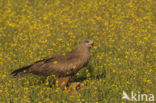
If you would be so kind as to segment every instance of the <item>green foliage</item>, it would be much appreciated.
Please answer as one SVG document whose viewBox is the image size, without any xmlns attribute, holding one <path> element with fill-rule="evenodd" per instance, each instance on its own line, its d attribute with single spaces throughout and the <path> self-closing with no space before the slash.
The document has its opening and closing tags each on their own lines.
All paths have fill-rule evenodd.
<svg viewBox="0 0 156 103">
<path fill-rule="evenodd" d="M 0 66 L 1 64 L 0 73 L 0 103 L 78 103 L 78 102 L 82 103 L 86 101 L 86 103 L 120 103 L 129 102 L 125 100 L 121 100 L 123 90 L 128 92 L 132 91 L 144 93 L 151 93 L 156 94 L 156 86 L 155 49 L 156 45 L 154 41 L 156 40 L 156 25 L 155 12 L 156 8 L 155 4 L 155 0 L 1 0 L 0 5 Z M 38 60 L 56 55 L 58 53 L 63 53 L 72 50 L 74 47 L 88 38 L 94 40 L 95 44 L 91 51 L 91 59 L 87 67 L 84 67 L 76 76 L 71 79 L 71 82 L 80 81 L 85 86 L 77 93 L 70 93 L 57 87 L 52 88 L 48 86 L 45 77 L 31 76 L 32 75 L 22 78 L 13 78 L 10 74 L 13 70 L 30 64 Z"/>
</svg>

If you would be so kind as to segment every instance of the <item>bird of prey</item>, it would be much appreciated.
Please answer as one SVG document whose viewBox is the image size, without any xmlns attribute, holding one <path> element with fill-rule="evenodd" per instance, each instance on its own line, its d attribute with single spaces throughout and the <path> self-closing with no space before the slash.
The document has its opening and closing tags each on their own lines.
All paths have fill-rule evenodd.
<svg viewBox="0 0 156 103">
<path fill-rule="evenodd" d="M 60 84 L 64 82 L 65 86 L 69 80 L 71 76 L 75 75 L 78 71 L 88 63 L 90 59 L 90 49 L 93 45 L 93 41 L 88 39 L 89 40 L 86 40 L 82 43 L 79 45 L 74 49 L 72 51 L 65 54 L 64 55 L 60 54 L 53 57 L 44 59 L 33 63 L 29 65 L 18 69 L 12 72 L 11 74 L 16 77 L 22 77 L 28 74 L 32 74 L 46 76 L 46 77 L 48 76 L 55 75 Z"/>
</svg>

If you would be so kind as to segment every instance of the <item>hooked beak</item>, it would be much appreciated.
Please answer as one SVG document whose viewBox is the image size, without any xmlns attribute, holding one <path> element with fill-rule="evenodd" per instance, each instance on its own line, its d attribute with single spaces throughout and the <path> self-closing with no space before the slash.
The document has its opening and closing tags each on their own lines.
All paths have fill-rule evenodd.
<svg viewBox="0 0 156 103">
<path fill-rule="evenodd" d="M 90 47 L 92 47 L 94 43 L 92 42 L 91 42 L 87 45 Z"/>
</svg>

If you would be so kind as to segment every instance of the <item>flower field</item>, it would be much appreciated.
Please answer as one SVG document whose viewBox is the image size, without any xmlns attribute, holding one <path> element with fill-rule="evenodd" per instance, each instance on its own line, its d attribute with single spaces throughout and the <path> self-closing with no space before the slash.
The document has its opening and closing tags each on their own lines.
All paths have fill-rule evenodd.
<svg viewBox="0 0 156 103">
<path fill-rule="evenodd" d="M 1 0 L 0 5 L 0 103 L 132 103 L 132 101 L 122 100 L 123 92 L 125 90 L 129 95 L 131 91 L 142 94 L 154 94 L 156 97 L 156 5 L 156 0 Z M 51 57 L 59 53 L 63 53 L 71 51 L 74 47 L 87 39 L 90 39 L 94 41 L 94 45 L 90 52 L 91 52 L 91 58 L 89 64 L 85 67 L 73 77 L 70 80 L 71 83 L 77 81 L 81 82 L 84 86 L 77 92 L 68 92 L 68 89 L 62 89 L 56 86 L 52 87 L 50 85 L 50 79 L 43 77 L 32 75 L 21 78 L 13 78 L 10 74 L 13 70 L 30 64 L 38 60 L 40 60 L 46 57 Z M 140 103 L 146 103 L 145 99 Z"/>
</svg>

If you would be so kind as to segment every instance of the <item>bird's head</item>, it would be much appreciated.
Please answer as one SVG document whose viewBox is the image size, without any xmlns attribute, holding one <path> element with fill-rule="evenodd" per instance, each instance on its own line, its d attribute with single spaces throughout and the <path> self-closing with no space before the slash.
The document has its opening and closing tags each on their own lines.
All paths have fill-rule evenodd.
<svg viewBox="0 0 156 103">
<path fill-rule="evenodd" d="M 94 43 L 93 40 L 88 40 L 90 39 L 84 41 L 84 42 L 87 47 L 90 48 L 92 47 Z"/>
</svg>

